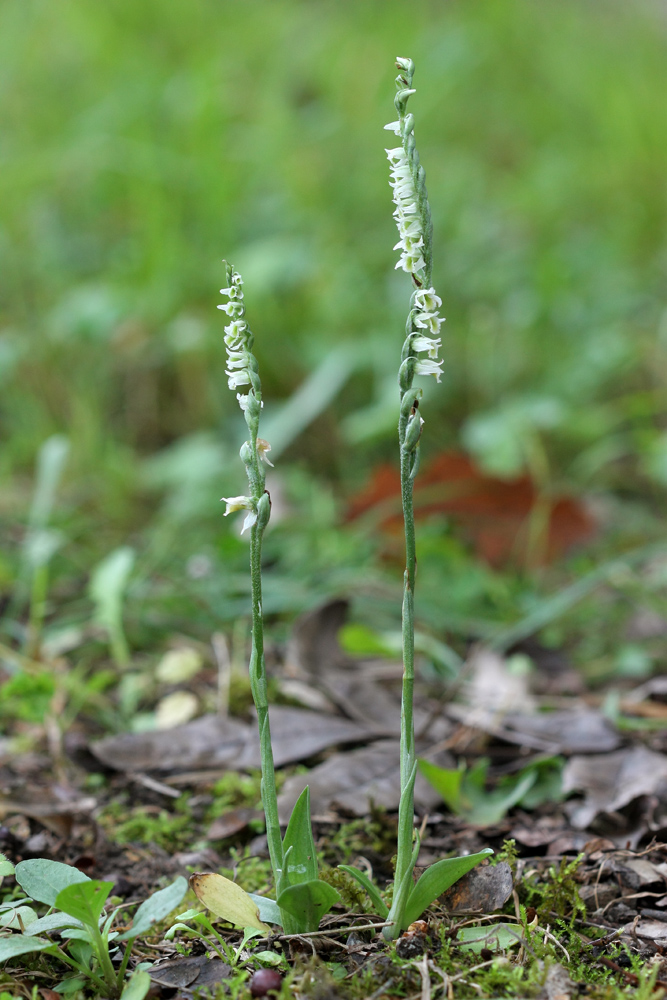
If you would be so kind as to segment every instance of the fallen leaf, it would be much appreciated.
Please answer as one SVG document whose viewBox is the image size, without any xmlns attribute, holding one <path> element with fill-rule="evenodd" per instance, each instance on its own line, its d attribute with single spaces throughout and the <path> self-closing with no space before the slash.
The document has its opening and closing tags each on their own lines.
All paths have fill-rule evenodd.
<svg viewBox="0 0 667 1000">
<path fill-rule="evenodd" d="M 400 797 L 400 784 L 399 771 L 400 749 L 398 740 L 387 739 L 353 751 L 334 755 L 304 775 L 296 775 L 287 780 L 278 800 L 281 822 L 287 822 L 296 801 L 306 785 L 310 786 L 311 812 L 314 816 L 326 814 L 333 805 L 355 816 L 368 815 L 370 803 L 391 810 L 397 810 Z M 415 785 L 415 805 L 434 810 L 440 803 L 440 797 L 419 773 Z M 451 759 L 444 755 L 437 759 L 451 765 Z"/>
<path fill-rule="evenodd" d="M 260 920 L 258 907 L 243 889 L 232 881 L 216 873 L 195 873 L 190 876 L 190 885 L 200 902 L 215 915 L 242 928 L 254 928 L 271 934 L 271 928 Z"/>
<path fill-rule="evenodd" d="M 161 730 L 173 729 L 177 726 L 186 724 L 195 717 L 199 709 L 199 702 L 196 696 L 189 691 L 179 690 L 167 695 L 158 702 L 155 712 L 157 728 Z"/>
<path fill-rule="evenodd" d="M 195 984 L 198 989 L 203 985 L 207 985 L 229 978 L 232 972 L 232 967 L 218 959 L 210 959 L 203 955 L 190 957 L 184 957 L 170 960 L 151 967 L 147 970 L 152 980 L 158 984 L 173 989 L 181 989 Z"/>
<path fill-rule="evenodd" d="M 565 495 L 551 495 L 546 508 L 539 511 L 545 522 L 545 536 L 537 553 L 531 545 L 531 516 L 538 502 L 544 508 L 547 498 L 539 494 L 529 476 L 503 479 L 482 473 L 466 455 L 456 452 L 443 452 L 420 472 L 415 482 L 415 515 L 417 519 L 437 513 L 446 513 L 472 543 L 477 554 L 493 565 L 500 566 L 509 562 L 525 563 L 528 557 L 535 562 L 548 564 L 574 545 L 590 538 L 596 529 L 593 517 L 579 500 Z M 372 516 L 388 534 L 397 534 L 402 531 L 400 475 L 393 465 L 381 465 L 375 469 L 369 485 L 351 501 L 347 518 L 352 521 L 364 514 Z"/>
<path fill-rule="evenodd" d="M 641 745 L 611 753 L 571 757 L 563 772 L 563 791 L 568 792 L 580 791 L 585 793 L 584 802 L 575 809 L 571 817 L 571 824 L 578 829 L 585 829 L 600 813 L 612 813 L 641 796 L 667 792 L 667 756 L 658 754 Z"/>
<path fill-rule="evenodd" d="M 225 839 L 246 829 L 251 820 L 263 818 L 263 812 L 247 807 L 242 807 L 225 813 L 214 820 L 208 830 L 206 835 L 208 840 L 216 840 Z"/>
<path fill-rule="evenodd" d="M 256 726 L 226 717 L 211 714 L 168 730 L 156 730 L 138 733 L 124 733 L 92 743 L 91 750 L 102 763 L 114 769 L 129 772 L 192 770 L 204 766 L 208 768 L 223 767 L 237 769 L 258 768 L 260 764 L 259 739 Z M 285 706 L 272 706 L 269 713 L 274 759 L 276 767 L 311 757 L 333 745 L 362 741 L 374 734 L 366 728 L 343 718 Z"/>
<path fill-rule="evenodd" d="M 157 665 L 155 670 L 157 680 L 164 684 L 175 684 L 184 683 L 192 679 L 201 669 L 203 665 L 203 658 L 199 652 L 191 647 L 185 646 L 167 651 Z"/>
<path fill-rule="evenodd" d="M 513 887 L 512 870 L 507 862 L 500 862 L 496 865 L 487 865 L 475 868 L 468 872 L 440 897 L 439 902 L 449 913 L 471 912 L 487 914 L 499 909 L 503 906 L 512 893 Z"/>
</svg>

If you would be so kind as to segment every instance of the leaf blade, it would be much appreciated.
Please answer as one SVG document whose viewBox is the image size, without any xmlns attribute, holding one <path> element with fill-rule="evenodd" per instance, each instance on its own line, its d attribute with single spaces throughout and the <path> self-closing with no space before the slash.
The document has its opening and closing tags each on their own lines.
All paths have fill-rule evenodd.
<svg viewBox="0 0 667 1000">
<path fill-rule="evenodd" d="M 421 876 L 409 896 L 405 911 L 404 922 L 406 927 L 419 918 L 429 905 L 460 878 L 483 860 L 493 854 L 493 849 L 487 848 L 475 854 L 461 857 L 443 859 L 428 868 Z"/>
<path fill-rule="evenodd" d="M 190 878 L 190 885 L 200 901 L 215 915 L 242 928 L 251 927 L 270 933 L 270 928 L 260 919 L 258 906 L 240 886 L 216 873 L 194 873 Z"/>
</svg>

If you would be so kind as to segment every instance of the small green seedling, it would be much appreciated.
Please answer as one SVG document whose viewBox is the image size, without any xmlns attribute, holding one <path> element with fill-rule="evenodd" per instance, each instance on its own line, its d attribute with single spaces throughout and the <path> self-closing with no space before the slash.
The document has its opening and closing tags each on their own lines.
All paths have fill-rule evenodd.
<svg viewBox="0 0 667 1000">
<path fill-rule="evenodd" d="M 469 769 L 462 763 L 458 769 L 445 769 L 425 760 L 419 760 L 419 770 L 441 796 L 448 808 L 474 826 L 481 827 L 491 826 L 501 821 L 513 806 L 521 804 L 528 808 L 534 808 L 545 801 L 557 801 L 562 795 L 561 773 L 564 762 L 560 757 L 550 757 L 528 765 L 516 774 L 503 777 L 493 790 L 486 790 L 486 779 L 490 761 L 486 758 L 481 758 Z"/>
<path fill-rule="evenodd" d="M 150 987 L 150 976 L 141 968 L 125 981 L 133 940 L 147 933 L 179 905 L 187 890 L 187 881 L 181 877 L 143 902 L 136 911 L 131 927 L 121 933 L 112 929 L 118 910 L 105 913 L 105 905 L 114 883 L 91 879 L 74 867 L 45 859 L 21 861 L 14 871 L 16 880 L 27 896 L 0 906 L 2 925 L 9 929 L 17 928 L 18 932 L 0 936 L 0 962 L 24 955 L 42 952 L 58 959 L 74 970 L 75 975 L 66 981 L 65 993 L 92 983 L 102 996 L 118 1000 L 143 1000 Z M 25 904 L 28 900 L 47 905 L 50 911 L 40 918 L 32 906 Z M 0 864 L 0 871 L 5 875 L 7 862 L 5 858 Z M 112 961 L 114 954 L 121 958 L 117 970 Z M 49 939 L 48 935 L 59 935 L 61 944 Z"/>
<path fill-rule="evenodd" d="M 95 605 L 94 620 L 107 634 L 113 659 L 118 667 L 123 668 L 129 664 L 130 654 L 123 626 L 122 618 L 124 597 L 135 560 L 135 551 L 126 545 L 112 551 L 96 566 L 91 575 L 89 589 L 90 595 Z"/>
</svg>

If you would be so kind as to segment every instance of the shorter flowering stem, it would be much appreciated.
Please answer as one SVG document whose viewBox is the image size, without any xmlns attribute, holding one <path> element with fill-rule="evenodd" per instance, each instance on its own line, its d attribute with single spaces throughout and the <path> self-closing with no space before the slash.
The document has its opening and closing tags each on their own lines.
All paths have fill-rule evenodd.
<svg viewBox="0 0 667 1000">
<path fill-rule="evenodd" d="M 241 447 L 241 457 L 246 468 L 250 496 L 227 498 L 225 515 L 242 508 L 248 511 L 242 530 L 250 529 L 250 558 L 252 619 L 249 673 L 252 694 L 257 714 L 260 745 L 261 773 L 261 797 L 266 819 L 267 839 L 277 895 L 281 892 L 285 880 L 283 850 L 278 811 L 274 764 L 271 741 L 263 630 L 261 565 L 263 533 L 270 517 L 270 497 L 265 488 L 265 476 L 261 461 L 268 462 L 267 453 L 271 446 L 258 436 L 259 420 L 262 405 L 261 387 L 256 360 L 252 352 L 253 337 L 245 319 L 242 278 L 227 265 L 227 287 L 221 290 L 230 300 L 220 307 L 232 320 L 224 329 L 228 356 L 228 379 L 231 390 L 243 385 L 249 386 L 247 395 L 237 394 L 249 432 L 249 438 Z"/>
</svg>

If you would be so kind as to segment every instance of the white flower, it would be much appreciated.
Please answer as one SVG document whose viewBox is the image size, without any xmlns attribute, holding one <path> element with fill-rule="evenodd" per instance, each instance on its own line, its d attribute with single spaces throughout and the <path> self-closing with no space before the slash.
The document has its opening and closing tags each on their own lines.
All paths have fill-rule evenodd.
<svg viewBox="0 0 667 1000">
<path fill-rule="evenodd" d="M 401 125 L 400 121 L 396 121 L 388 124 L 384 126 L 384 129 L 393 131 L 397 136 L 401 136 Z"/>
<path fill-rule="evenodd" d="M 402 254 L 401 258 L 395 266 L 395 269 L 401 268 L 408 273 L 414 273 L 424 268 L 425 266 L 425 262 L 423 256 L 418 252 L 409 254 L 407 253 Z"/>
<path fill-rule="evenodd" d="M 233 299 L 224 304 L 218 304 L 217 308 L 225 312 L 226 314 L 234 319 L 240 318 L 243 314 L 244 307 L 242 301 L 235 299 Z"/>
<path fill-rule="evenodd" d="M 231 299 L 243 299 L 243 291 L 241 285 L 233 285 L 228 288 L 224 288 L 220 289 L 220 293 L 226 296 Z"/>
<path fill-rule="evenodd" d="M 438 334 L 443 321 L 441 317 L 436 313 L 418 312 L 414 319 L 415 328 L 428 330 L 431 334 Z"/>
<path fill-rule="evenodd" d="M 428 359 L 417 359 L 415 369 L 415 375 L 434 375 L 439 383 L 442 372 L 442 361 L 436 361 Z"/>
<path fill-rule="evenodd" d="M 241 535 L 248 529 L 252 527 L 257 521 L 257 513 L 254 511 L 250 511 L 244 520 L 243 525 L 241 531 Z"/>
<path fill-rule="evenodd" d="M 226 371 L 226 375 L 228 376 L 228 385 L 231 390 L 234 390 L 242 385 L 250 384 L 250 377 L 247 369 L 242 369 L 238 371 Z"/>
<path fill-rule="evenodd" d="M 438 351 L 441 346 L 441 338 L 434 339 L 419 335 L 414 335 L 411 339 L 411 349 L 417 352 L 427 352 L 430 358 L 437 358 Z"/>
<path fill-rule="evenodd" d="M 442 300 L 435 293 L 434 288 L 420 290 L 415 293 L 414 300 L 415 308 L 428 312 L 435 312 L 442 306 Z"/>
<path fill-rule="evenodd" d="M 221 498 L 226 504 L 225 517 L 229 514 L 244 509 L 249 511 L 245 518 L 241 532 L 242 534 L 256 523 L 257 519 L 257 515 L 252 498 L 244 496 L 239 496 L 228 498 Z"/>
<path fill-rule="evenodd" d="M 223 500 L 226 504 L 225 516 L 243 509 L 252 510 L 253 508 L 253 503 L 251 498 L 246 496 L 235 496 L 237 497 L 225 498 L 226 497 L 221 498 L 221 503 Z"/>
<path fill-rule="evenodd" d="M 269 459 L 267 453 L 271 451 L 271 446 L 268 441 L 258 436 L 256 440 L 258 454 L 261 461 L 264 461 L 268 466 L 274 467 L 272 462 Z"/>
</svg>

